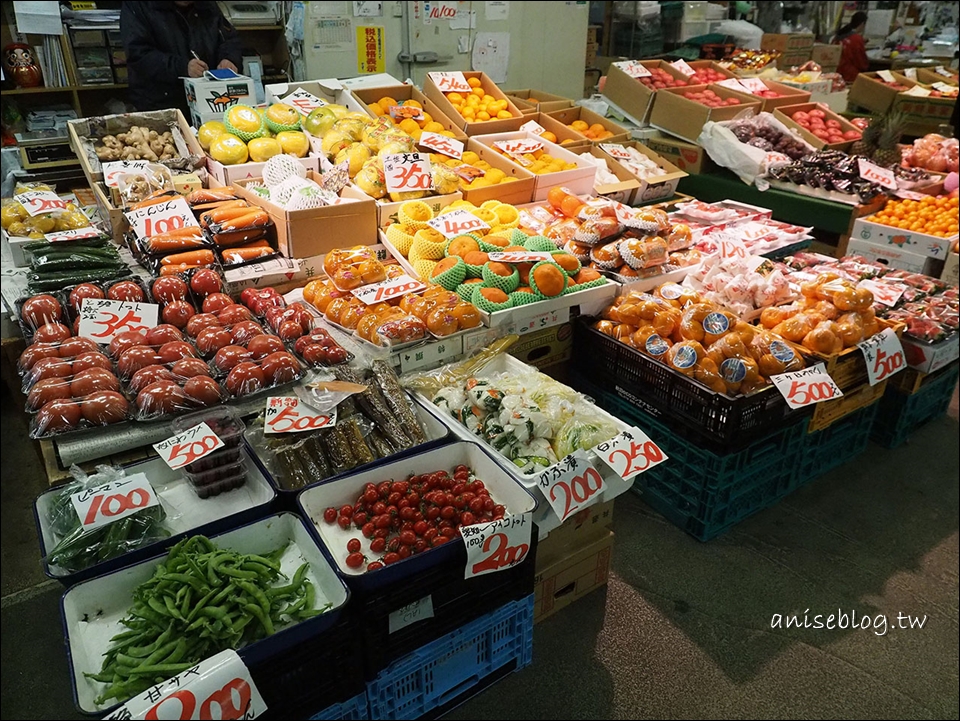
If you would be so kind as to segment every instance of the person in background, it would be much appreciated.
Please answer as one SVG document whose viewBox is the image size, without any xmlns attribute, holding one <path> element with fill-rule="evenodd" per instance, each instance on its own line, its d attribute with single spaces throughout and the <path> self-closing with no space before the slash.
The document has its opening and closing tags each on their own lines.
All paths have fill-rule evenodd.
<svg viewBox="0 0 960 721">
<path fill-rule="evenodd" d="M 180 108 L 189 119 L 183 77 L 199 78 L 210 68 L 237 70 L 242 63 L 241 43 L 237 32 L 222 14 L 215 1 L 164 2 L 160 1 L 130 2 L 121 3 L 120 31 L 127 58 L 129 101 L 140 111 Z"/>
<path fill-rule="evenodd" d="M 841 56 L 838 67 L 838 72 L 848 84 L 853 82 L 859 73 L 864 72 L 869 68 L 869 60 L 866 53 L 866 46 L 862 33 L 865 27 L 867 19 L 867 14 L 858 10 L 852 17 L 849 23 L 838 30 L 833 42 L 842 46 Z"/>
</svg>

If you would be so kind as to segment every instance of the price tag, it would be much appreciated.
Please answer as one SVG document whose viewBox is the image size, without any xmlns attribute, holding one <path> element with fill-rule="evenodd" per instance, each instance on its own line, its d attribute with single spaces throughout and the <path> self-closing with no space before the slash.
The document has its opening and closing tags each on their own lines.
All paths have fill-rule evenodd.
<svg viewBox="0 0 960 721">
<path fill-rule="evenodd" d="M 107 344 L 118 334 L 130 331 L 145 331 L 156 326 L 158 322 L 159 305 L 155 304 L 113 300 L 102 298 L 85 298 L 79 313 L 79 335 L 90 338 L 102 344 Z"/>
<path fill-rule="evenodd" d="M 908 287 L 904 284 L 887 281 L 878 281 L 870 279 L 866 279 L 858 282 L 858 287 L 867 289 L 874 295 L 874 299 L 878 302 L 889 307 L 894 307 Z"/>
<path fill-rule="evenodd" d="M 685 76 L 689 77 L 695 74 L 697 72 L 682 58 L 669 64 L 671 66 Z"/>
<path fill-rule="evenodd" d="M 880 78 L 886 82 L 891 83 L 895 83 L 897 82 L 891 71 L 887 70 L 878 70 L 877 74 Z"/>
<path fill-rule="evenodd" d="M 612 157 L 619 160 L 630 160 L 634 157 L 624 146 L 615 144 L 603 143 L 599 145 L 601 149 Z"/>
<path fill-rule="evenodd" d="M 423 132 L 417 142 L 419 146 L 448 156 L 459 160 L 462 156 L 464 145 L 462 142 L 454 138 L 431 132 Z"/>
<path fill-rule="evenodd" d="M 511 332 L 520 335 L 533 331 L 540 330 L 567 322 L 570 316 L 570 307 L 563 307 L 523 318 L 517 321 Z"/>
<path fill-rule="evenodd" d="M 738 80 L 746 91 L 752 94 L 765 91 L 768 89 L 765 83 L 759 78 L 752 77 L 750 78 L 742 78 Z"/>
<path fill-rule="evenodd" d="M 283 98 L 283 103 L 292 106 L 296 108 L 305 115 L 309 114 L 313 110 L 327 105 L 327 102 L 303 89 L 299 89 Z"/>
<path fill-rule="evenodd" d="M 737 78 L 728 78 L 716 82 L 716 85 L 736 91 L 752 94 Z"/>
<path fill-rule="evenodd" d="M 145 474 L 139 473 L 97 487 L 79 492 L 71 495 L 71 500 L 84 529 L 93 529 L 123 518 L 148 507 L 158 505 L 159 501 Z"/>
<path fill-rule="evenodd" d="M 153 445 L 154 448 L 171 469 L 178 469 L 208 455 L 226 444 L 203 422 L 177 435 Z"/>
<path fill-rule="evenodd" d="M 142 172 L 146 170 L 148 163 L 146 160 L 123 160 L 104 163 L 102 167 L 105 187 L 119 187 L 119 177 L 124 174 L 129 173 Z"/>
<path fill-rule="evenodd" d="M 896 178 L 892 171 L 877 165 L 863 158 L 858 158 L 858 164 L 860 177 L 868 181 L 876 183 L 885 188 L 893 190 L 897 189 L 897 183 Z"/>
<path fill-rule="evenodd" d="M 424 115 L 422 109 L 415 106 L 396 105 L 389 107 L 389 113 L 392 118 L 397 121 L 401 121 L 405 119 L 411 119 L 417 121 L 424 120 Z"/>
<path fill-rule="evenodd" d="M 721 238 L 719 242 L 721 260 L 745 260 L 749 254 L 744 243 L 739 238 Z"/>
<path fill-rule="evenodd" d="M 137 238 L 149 238 L 155 235 L 188 227 L 199 227 L 192 211 L 186 201 L 181 195 L 170 200 L 127 212 L 125 214 Z"/>
<path fill-rule="evenodd" d="M 843 393 L 826 371 L 823 363 L 819 363 L 813 366 L 793 372 L 789 372 L 771 376 L 770 380 L 774 383 L 783 396 L 790 408 L 795 409 L 804 407 L 808 405 L 841 397 Z"/>
<path fill-rule="evenodd" d="M 944 77 L 951 78 L 954 74 L 941 65 L 934 68 L 934 72 Z"/>
<path fill-rule="evenodd" d="M 651 76 L 650 71 L 638 61 L 634 60 L 622 61 L 613 63 L 613 65 L 627 74 L 631 77 L 636 78 L 647 77 Z"/>
<path fill-rule="evenodd" d="M 521 139 L 498 141 L 494 142 L 494 147 L 509 155 L 522 164 L 529 164 L 528 159 L 521 157 L 525 154 L 534 153 L 543 148 L 542 142 L 535 139 Z"/>
<path fill-rule="evenodd" d="M 101 234 L 93 225 L 88 227 L 70 230 L 60 231 L 45 234 L 44 236 L 47 241 L 52 243 L 59 242 L 66 242 L 79 239 L 99 237 Z"/>
<path fill-rule="evenodd" d="M 431 72 L 427 74 L 442 92 L 471 92 L 471 87 L 462 72 Z"/>
<path fill-rule="evenodd" d="M 340 192 L 349 182 L 349 162 L 345 161 L 333 166 L 321 174 L 321 184 L 322 188 L 338 196 Z"/>
<path fill-rule="evenodd" d="M 666 455 L 647 435 L 637 428 L 631 428 L 620 433 L 612 439 L 601 443 L 591 449 L 609 467 L 623 480 L 628 480 L 668 459 Z"/>
<path fill-rule="evenodd" d="M 930 89 L 925 88 L 920 85 L 916 85 L 911 87 L 907 90 L 902 92 L 902 94 L 907 95 L 919 97 L 928 97 L 931 93 Z"/>
<path fill-rule="evenodd" d="M 403 274 L 391 279 L 352 290 L 352 294 L 366 304 L 371 305 L 401 297 L 407 294 L 424 290 L 427 286 L 422 282 L 406 274 Z"/>
<path fill-rule="evenodd" d="M 857 344 L 863 353 L 868 374 L 869 385 L 873 386 L 907 367 L 903 349 L 900 340 L 892 329 L 886 328 L 879 333 L 864 340 Z"/>
<path fill-rule="evenodd" d="M 958 92 L 958 88 L 943 82 L 934 82 L 931 87 L 936 90 L 943 94 L 956 96 Z"/>
<path fill-rule="evenodd" d="M 536 135 L 540 135 L 545 132 L 545 129 L 534 120 L 531 120 L 520 126 L 519 130 L 525 132 L 532 133 Z"/>
<path fill-rule="evenodd" d="M 249 671 L 235 650 L 229 649 L 216 654 L 172 678 L 155 685 L 127 702 L 105 717 L 110 720 L 145 719 L 253 719 L 265 714 L 267 707 Z"/>
<path fill-rule="evenodd" d="M 464 164 L 453 168 L 453 172 L 468 183 L 479 177 L 483 177 L 486 173 L 483 169 Z"/>
<path fill-rule="evenodd" d="M 907 68 L 903 69 L 904 75 L 909 79 L 915 81 L 917 80 L 917 73 L 916 68 Z"/>
<path fill-rule="evenodd" d="M 552 255 L 546 252 L 524 251 L 496 251 L 488 254 L 489 260 L 496 262 L 516 264 L 517 263 L 534 263 L 552 259 Z"/>
<path fill-rule="evenodd" d="M 337 412 L 335 407 L 328 413 L 323 413 L 300 401 L 297 396 L 273 396 L 266 399 L 264 423 L 264 434 L 272 434 L 309 431 L 317 430 L 335 425 L 337 421 Z"/>
<path fill-rule="evenodd" d="M 478 524 L 462 527 L 460 531 L 467 551 L 467 559 L 464 578 L 469 578 L 508 569 L 522 562 L 529 552 L 532 523 L 530 513 L 517 516 L 510 516 L 483 524 Z"/>
<path fill-rule="evenodd" d="M 424 154 L 418 153 L 388 154 L 384 159 L 384 167 L 386 187 L 388 192 L 420 191 L 433 189 L 433 184 L 430 159 Z"/>
<path fill-rule="evenodd" d="M 464 353 L 464 340 L 463 336 L 456 336 L 438 340 L 408 349 L 403 350 L 399 352 L 400 369 L 402 374 L 425 368 L 434 368 L 449 362 Z"/>
<path fill-rule="evenodd" d="M 427 222 L 429 226 L 449 239 L 465 233 L 481 230 L 487 230 L 491 227 L 484 221 L 464 209 L 459 209 L 441 215 Z"/>
<path fill-rule="evenodd" d="M 601 474 L 591 464 L 583 450 L 578 450 L 538 474 L 537 483 L 540 489 L 561 521 L 565 520 L 578 511 L 591 505 L 599 500 L 605 488 Z"/>
<path fill-rule="evenodd" d="M 67 203 L 53 192 L 44 190 L 39 190 L 35 191 L 29 191 L 15 195 L 14 200 L 23 206 L 29 216 L 34 217 L 38 215 L 64 210 Z"/>
<path fill-rule="evenodd" d="M 925 196 L 924 194 L 908 190 L 901 188 L 899 188 L 893 193 L 898 197 L 906 199 L 917 200 L 922 200 Z"/>
<path fill-rule="evenodd" d="M 390 613 L 388 620 L 388 633 L 391 634 L 415 623 L 434 617 L 434 610 L 432 600 L 432 594 Z"/>
</svg>

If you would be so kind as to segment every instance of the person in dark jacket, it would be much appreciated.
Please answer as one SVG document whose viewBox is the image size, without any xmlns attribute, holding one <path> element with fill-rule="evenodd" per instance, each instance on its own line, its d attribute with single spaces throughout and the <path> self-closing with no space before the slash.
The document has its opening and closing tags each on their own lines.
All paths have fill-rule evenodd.
<svg viewBox="0 0 960 721">
<path fill-rule="evenodd" d="M 237 32 L 222 14 L 215 1 L 178 2 L 149 1 L 143 2 L 125 2 L 121 4 L 120 31 L 127 58 L 129 101 L 139 110 L 153 110 L 177 107 L 189 114 L 182 77 L 201 77 L 209 68 L 228 69 L 237 72 L 242 62 L 241 44 Z"/>
</svg>

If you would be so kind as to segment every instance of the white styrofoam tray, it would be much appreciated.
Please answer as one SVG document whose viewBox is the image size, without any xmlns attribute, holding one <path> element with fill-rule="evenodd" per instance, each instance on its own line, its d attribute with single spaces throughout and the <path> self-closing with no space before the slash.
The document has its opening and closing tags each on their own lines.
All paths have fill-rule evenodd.
<svg viewBox="0 0 960 721">
<path fill-rule="evenodd" d="M 356 570 L 346 565 L 347 552 L 346 545 L 351 538 L 359 539 L 364 549 L 369 549 L 369 543 L 354 526 L 344 531 L 337 523 L 329 524 L 323 518 L 324 509 L 354 504 L 368 482 L 378 484 L 383 481 L 404 480 L 410 476 L 445 470 L 452 473 L 458 464 L 466 465 L 485 485 L 494 501 L 505 506 L 507 516 L 531 512 L 536 519 L 537 500 L 520 485 L 504 474 L 499 463 L 474 442 L 457 442 L 306 489 L 299 495 L 299 502 L 308 519 L 313 522 L 328 552 L 343 575 L 358 576 L 365 573 L 365 565 Z M 457 537 L 454 542 L 461 543 L 462 539 Z"/>
<path fill-rule="evenodd" d="M 180 470 L 173 470 L 159 457 L 124 468 L 128 476 L 140 473 L 145 474 L 167 515 L 163 525 L 174 536 L 227 518 L 233 515 L 261 506 L 265 507 L 273 501 L 276 494 L 272 486 L 250 456 L 245 444 L 241 449 L 241 459 L 245 461 L 247 472 L 246 482 L 241 487 L 204 499 L 199 498 L 193 487 Z M 55 547 L 56 541 L 49 523 L 49 513 L 58 494 L 56 489 L 41 494 L 35 501 L 35 509 L 41 537 L 41 552 L 44 557 Z M 46 566 L 51 576 L 56 577 L 71 575 L 57 566 Z"/>
<path fill-rule="evenodd" d="M 106 686 L 85 677 L 83 672 L 96 673 L 100 671 L 103 655 L 110 646 L 109 638 L 127 629 L 119 623 L 133 603 L 133 590 L 152 577 L 157 567 L 167 556 L 163 555 L 119 571 L 82 582 L 71 588 L 62 596 L 61 607 L 76 704 L 85 713 L 99 713 L 108 707 L 96 707 L 94 700 Z M 313 583 L 316 593 L 316 608 L 331 602 L 330 613 L 339 610 L 348 600 L 347 589 L 325 557 L 300 518 L 293 513 L 281 513 L 210 538 L 217 547 L 244 553 L 267 553 L 289 543 L 280 561 L 282 572 L 290 579 L 304 561 L 310 563 L 305 577 Z M 309 624 L 323 618 L 324 614 L 295 625 Z M 265 639 L 252 644 L 249 648 L 264 643 Z M 283 633 L 292 626 L 276 631 Z M 282 578 L 277 585 L 283 585 Z"/>
</svg>

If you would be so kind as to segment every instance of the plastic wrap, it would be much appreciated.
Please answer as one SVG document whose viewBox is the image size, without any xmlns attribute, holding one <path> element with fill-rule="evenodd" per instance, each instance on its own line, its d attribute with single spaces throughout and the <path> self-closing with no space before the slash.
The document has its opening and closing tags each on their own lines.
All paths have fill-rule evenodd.
<svg viewBox="0 0 960 721">
<path fill-rule="evenodd" d="M 386 270 L 382 262 L 377 259 L 376 252 L 367 246 L 356 246 L 349 248 L 338 249 L 327 253 L 324 259 L 324 270 L 336 287 L 341 290 L 352 290 L 368 284 L 381 282 L 387 279 Z"/>
<path fill-rule="evenodd" d="M 245 429 L 245 425 L 234 409 L 223 406 L 179 416 L 172 423 L 175 434 L 179 434 L 201 423 L 205 423 L 220 438 L 224 445 L 217 450 L 184 466 L 181 471 L 199 497 L 203 499 L 243 486 L 246 481 L 247 471 L 242 452 L 242 446 Z"/>
<path fill-rule="evenodd" d="M 89 227 L 91 223 L 74 202 L 67 202 L 63 208 L 41 213 L 31 216 L 24 206 L 15 198 L 3 198 L 0 207 L 0 225 L 10 236 L 31 238 L 37 240 L 43 240 L 45 234 Z M 53 186 L 37 182 L 26 183 L 17 181 L 13 195 L 37 191 L 55 192 Z"/>
</svg>

